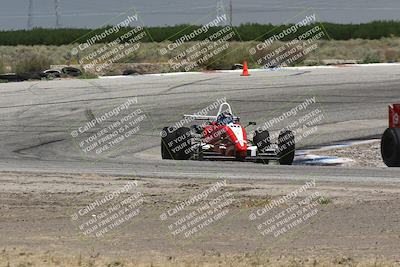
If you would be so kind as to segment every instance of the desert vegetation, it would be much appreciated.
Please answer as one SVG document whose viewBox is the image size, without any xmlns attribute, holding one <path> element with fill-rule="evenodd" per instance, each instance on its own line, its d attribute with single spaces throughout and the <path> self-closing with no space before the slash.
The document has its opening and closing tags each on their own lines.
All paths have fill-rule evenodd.
<svg viewBox="0 0 400 267">
<path fill-rule="evenodd" d="M 320 65 L 333 64 L 342 62 L 363 63 L 396 62 L 400 62 L 400 38 L 393 38 L 374 40 L 357 39 L 344 41 L 336 40 L 319 40 L 317 49 L 302 60 L 293 65 Z M 75 46 L 71 45 L 51 46 L 40 45 L 32 46 L 17 45 L 19 46 L 0 46 L 0 73 L 9 72 L 22 73 L 35 71 L 39 71 L 50 68 L 51 65 L 79 65 L 78 58 L 71 55 L 71 49 Z M 107 69 L 104 73 L 97 73 L 101 75 L 108 75 L 121 74 L 124 68 L 124 64 L 148 64 L 143 72 L 163 72 L 174 71 L 168 65 L 168 61 L 172 58 L 177 56 L 181 51 L 190 47 L 196 44 L 196 42 L 189 42 L 174 50 L 170 53 L 162 56 L 158 51 L 162 48 L 167 46 L 169 42 L 164 42 L 160 43 L 142 43 L 139 49 L 118 61 L 121 64 L 117 67 Z M 238 63 L 242 63 L 244 59 L 248 60 L 251 67 L 261 67 L 256 63 L 257 57 L 283 44 L 282 42 L 278 42 L 266 50 L 259 51 L 256 55 L 250 56 L 248 50 L 258 43 L 257 42 L 230 42 L 227 50 L 201 64 L 193 70 L 216 69 L 231 69 L 232 65 Z M 101 44 L 97 44 L 90 48 L 93 51 L 101 46 Z M 161 67 L 151 68 L 147 67 L 158 64 Z"/>
</svg>

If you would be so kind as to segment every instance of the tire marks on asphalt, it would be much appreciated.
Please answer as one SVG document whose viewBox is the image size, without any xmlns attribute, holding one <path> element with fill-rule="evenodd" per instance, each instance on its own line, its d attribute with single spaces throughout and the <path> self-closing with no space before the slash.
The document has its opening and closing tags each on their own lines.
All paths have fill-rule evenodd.
<svg viewBox="0 0 400 267">
<path fill-rule="evenodd" d="M 29 150 L 40 147 L 51 144 L 64 141 L 67 139 L 63 138 L 65 139 L 60 139 L 47 141 L 34 145 L 26 147 L 12 151 L 15 153 L 20 154 L 24 151 Z"/>
</svg>

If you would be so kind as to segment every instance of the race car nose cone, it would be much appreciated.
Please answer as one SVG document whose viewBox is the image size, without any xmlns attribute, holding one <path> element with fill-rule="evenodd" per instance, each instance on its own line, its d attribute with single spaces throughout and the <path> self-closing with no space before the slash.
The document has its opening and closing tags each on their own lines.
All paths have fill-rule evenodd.
<svg viewBox="0 0 400 267">
<path fill-rule="evenodd" d="M 247 151 L 247 142 L 242 140 L 237 140 L 235 144 L 235 147 L 237 151 Z"/>
</svg>

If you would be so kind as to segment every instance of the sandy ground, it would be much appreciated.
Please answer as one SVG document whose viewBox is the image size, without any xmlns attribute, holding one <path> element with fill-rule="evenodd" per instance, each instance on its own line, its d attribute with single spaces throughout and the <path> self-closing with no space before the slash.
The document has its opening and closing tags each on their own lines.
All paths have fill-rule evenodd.
<svg viewBox="0 0 400 267">
<path fill-rule="evenodd" d="M 124 176 L 115 177 L 92 174 L 80 175 L 35 173 L 0 173 L 0 266 L 141 266 L 193 266 L 259 266 L 283 265 L 288 266 L 330 266 L 350 263 L 361 266 L 392 266 L 399 263 L 400 237 L 399 217 L 400 213 L 400 185 L 393 183 L 345 183 L 310 181 L 263 180 L 157 179 Z M 285 195 L 294 196 L 270 208 Z M 273 225 L 281 225 L 268 233 L 264 232 Z M 114 191 L 113 198 L 107 201 L 101 202 Z M 95 236 L 105 228 L 109 230 L 101 236 Z M 183 231 L 178 231 L 185 223 L 188 227 Z M 89 233 L 94 225 L 103 225 Z M 292 215 L 298 211 L 299 215 L 294 220 Z M 117 219 L 112 214 L 120 214 Z M 196 226 L 198 231 L 192 232 Z"/>
<path fill-rule="evenodd" d="M 387 126 L 387 104 L 399 101 L 399 67 L 392 66 L 294 70 L 275 72 L 254 72 L 251 77 L 243 78 L 237 73 L 211 73 L 175 76 L 133 76 L 129 78 L 13 83 L 1 85 L 0 178 L 0 266 L 141 266 L 272 266 L 276 265 L 295 266 L 353 265 L 380 266 L 399 264 L 400 236 L 399 175 L 396 169 L 369 167 L 284 166 L 241 163 L 163 161 L 159 159 L 160 130 L 181 120 L 183 114 L 192 114 L 206 107 L 218 99 L 226 97 L 245 123 L 255 120 L 260 126 L 314 96 L 317 100 L 312 110 L 320 108 L 327 117 L 318 126 L 318 133 L 303 139 L 297 148 L 318 146 L 349 139 L 358 139 L 381 134 Z M 141 108 L 152 118 L 142 124 L 140 133 L 102 155 L 84 155 L 76 140 L 71 140 L 71 133 L 88 122 L 88 110 L 97 116 L 122 104 L 132 97 L 139 98 L 135 108 Z M 296 115 L 303 117 L 312 107 Z M 349 153 L 334 151 L 336 155 Z M 227 178 L 225 183 L 217 177 Z"/>
</svg>

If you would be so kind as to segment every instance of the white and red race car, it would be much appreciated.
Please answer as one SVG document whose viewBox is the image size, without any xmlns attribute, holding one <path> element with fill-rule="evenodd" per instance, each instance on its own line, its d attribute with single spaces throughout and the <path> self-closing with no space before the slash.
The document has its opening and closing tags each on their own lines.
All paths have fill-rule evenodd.
<svg viewBox="0 0 400 267">
<path fill-rule="evenodd" d="M 282 165 L 292 165 L 295 153 L 295 139 L 293 133 L 288 130 L 282 130 L 279 135 L 277 143 L 272 143 L 270 139 L 270 135 L 269 131 L 254 131 L 253 141 L 247 139 L 246 127 L 257 123 L 251 122 L 245 127 L 239 124 L 240 118 L 234 115 L 230 106 L 228 103 L 221 103 L 217 116 L 188 115 L 184 115 L 184 117 L 193 119 L 193 121 L 205 121 L 200 125 L 193 125 L 190 127 L 182 127 L 178 128 L 170 127 L 164 127 L 161 133 L 161 153 L 162 159 L 179 160 L 226 160 L 249 161 L 260 163 L 267 163 L 271 160 L 276 160 Z"/>
<path fill-rule="evenodd" d="M 381 152 L 384 163 L 389 167 L 400 167 L 400 104 L 394 104 L 389 106 L 389 128 L 386 129 L 382 136 L 381 141 Z"/>
</svg>

